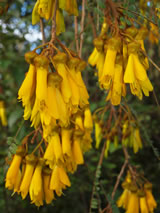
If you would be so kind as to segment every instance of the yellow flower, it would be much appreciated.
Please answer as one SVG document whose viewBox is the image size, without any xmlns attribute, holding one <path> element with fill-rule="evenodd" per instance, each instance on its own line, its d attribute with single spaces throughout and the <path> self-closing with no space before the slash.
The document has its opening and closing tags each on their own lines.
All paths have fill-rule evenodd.
<svg viewBox="0 0 160 213">
<path fill-rule="evenodd" d="M 44 107 L 46 103 L 47 95 L 47 83 L 48 67 L 49 62 L 48 59 L 44 56 L 40 56 L 36 57 L 34 61 L 36 65 L 37 74 L 36 77 L 36 99 L 39 105 L 39 109 L 43 110 Z"/>
<path fill-rule="evenodd" d="M 132 192 L 131 191 L 129 198 L 127 209 L 126 213 L 139 213 L 139 198 L 136 193 Z"/>
<path fill-rule="evenodd" d="M 92 130 L 93 126 L 93 124 L 91 112 L 89 107 L 86 107 L 84 111 L 84 127 L 85 129 L 89 129 Z"/>
<path fill-rule="evenodd" d="M 7 172 L 6 176 L 6 180 L 5 187 L 9 189 L 9 190 L 13 189 L 15 184 L 18 177 L 19 170 L 22 159 L 23 153 L 24 155 L 24 151 L 23 147 L 19 146 L 17 150 L 15 155 L 14 156 L 10 166 Z"/>
<path fill-rule="evenodd" d="M 12 195 L 16 193 L 17 191 L 18 195 L 20 191 L 19 191 L 22 177 L 22 173 L 20 169 L 19 169 L 18 173 L 15 184 L 14 185 L 13 190 L 14 190 Z"/>
<path fill-rule="evenodd" d="M 112 80 L 115 72 L 115 62 L 117 54 L 117 52 L 120 46 L 120 40 L 117 38 L 111 38 L 108 43 L 108 47 L 103 68 L 102 74 L 101 76 L 100 83 L 102 87 L 102 88 L 109 89 L 111 85 Z"/>
<path fill-rule="evenodd" d="M 100 125 L 99 122 L 95 121 L 95 133 L 96 147 L 98 149 L 103 136 L 102 135 L 102 130 Z"/>
<path fill-rule="evenodd" d="M 63 160 L 62 148 L 59 135 L 57 132 L 54 132 L 49 141 L 46 151 L 44 155 L 44 159 L 48 160 L 47 161 L 47 164 L 51 165 L 55 163 L 55 162 L 60 160 L 64 161 Z"/>
<path fill-rule="evenodd" d="M 134 153 L 137 153 L 139 149 L 142 149 L 142 142 L 140 137 L 140 133 L 138 128 L 136 128 L 132 130 L 130 138 L 131 142 L 131 146 L 133 146 Z"/>
<path fill-rule="evenodd" d="M 120 207 L 124 207 L 122 208 L 127 209 L 128 205 L 128 204 L 130 197 L 131 192 L 127 189 L 124 189 L 123 193 L 122 193 L 117 202 L 117 206 Z"/>
<path fill-rule="evenodd" d="M 67 55 L 64 53 L 59 53 L 53 57 L 53 61 L 55 62 L 55 66 L 59 75 L 62 77 L 61 88 L 62 95 L 64 99 L 65 103 L 69 103 L 70 100 L 72 95 L 71 89 L 68 78 L 67 70 L 65 66 L 65 64 L 67 61 Z"/>
<path fill-rule="evenodd" d="M 92 66 L 95 66 L 97 64 L 100 54 L 97 50 L 96 46 L 93 51 L 89 57 L 88 59 L 88 63 Z"/>
<path fill-rule="evenodd" d="M 54 195 L 53 190 L 52 190 L 49 188 L 51 176 L 51 170 L 50 170 L 46 168 L 46 169 L 43 170 L 43 178 L 44 192 L 44 198 L 47 204 L 50 204 L 54 198 Z"/>
<path fill-rule="evenodd" d="M 65 171 L 62 167 L 58 167 L 56 164 L 53 170 L 50 182 L 50 188 L 51 190 L 55 190 L 57 195 L 60 196 L 61 196 L 62 192 L 62 190 L 66 188 L 66 186 L 70 186 L 71 185 L 68 177 Z"/>
<path fill-rule="evenodd" d="M 62 128 L 61 130 L 62 146 L 62 150 L 64 157 L 68 158 L 72 155 L 71 144 L 72 143 L 71 140 L 72 133 L 72 129 L 70 129 Z"/>
<path fill-rule="evenodd" d="M 65 1 L 65 8 L 64 9 L 71 15 L 78 16 L 78 13 L 77 0 L 69 0 Z"/>
<path fill-rule="evenodd" d="M 79 164 L 83 164 L 84 162 L 82 151 L 80 145 L 80 139 L 76 137 L 75 137 L 73 141 L 72 148 L 73 157 L 77 165 Z"/>
<path fill-rule="evenodd" d="M 29 104 L 31 100 L 31 99 L 35 92 L 36 82 L 36 69 L 34 65 L 30 64 L 29 69 L 23 82 L 18 92 L 18 99 L 22 99 L 23 105 L 24 106 Z"/>
<path fill-rule="evenodd" d="M 34 172 L 31 182 L 29 189 L 30 198 L 32 202 L 33 203 L 37 206 L 39 206 L 43 205 L 43 193 L 42 176 L 42 170 L 44 163 L 44 159 L 40 158 Z"/>
<path fill-rule="evenodd" d="M 114 105 L 119 105 L 121 101 L 122 90 L 123 82 L 123 74 L 122 65 L 116 64 L 115 66 L 115 70 L 112 84 L 111 88 L 107 97 L 106 100 L 111 100 L 111 103 Z"/>
<path fill-rule="evenodd" d="M 80 130 L 78 129 L 83 130 L 84 128 L 83 121 L 81 113 L 80 115 L 78 112 L 75 118 L 75 126 L 76 130 Z"/>
<path fill-rule="evenodd" d="M 149 79 L 148 78 L 146 71 L 144 67 L 140 62 L 137 54 L 136 53 L 130 53 L 127 65 L 124 76 L 124 82 L 126 83 L 130 83 L 130 87 L 132 94 L 138 96 L 139 99 L 142 99 L 142 91 L 141 91 L 142 89 L 145 95 L 146 95 L 150 94 L 148 93 L 153 90 L 152 84 L 151 84 Z M 133 52 L 134 48 L 138 48 L 133 46 L 136 44 L 131 44 L 130 48 L 132 51 Z"/>
<path fill-rule="evenodd" d="M 147 204 L 146 197 L 144 196 L 142 197 L 140 197 L 140 207 L 141 213 L 149 213 L 149 210 Z"/>
<path fill-rule="evenodd" d="M 22 198 L 23 199 L 25 199 L 29 191 L 29 189 L 31 181 L 35 167 L 36 159 L 37 158 L 33 155 L 27 155 L 26 158 L 26 165 L 23 178 L 20 186 L 20 190 Z"/>
<path fill-rule="evenodd" d="M 4 101 L 0 101 L 0 117 L 2 125 L 3 126 L 7 126 L 7 121 L 6 112 L 4 104 Z"/>
<path fill-rule="evenodd" d="M 154 210 L 157 206 L 157 204 L 152 194 L 152 193 L 151 189 L 146 189 L 145 191 L 146 195 L 146 199 L 149 211 L 151 212 L 155 211 Z"/>
<path fill-rule="evenodd" d="M 108 155 L 108 154 L 110 146 L 111 140 L 109 139 L 108 138 L 106 142 L 105 153 L 104 155 L 107 159 Z"/>
<path fill-rule="evenodd" d="M 65 32 L 65 26 L 63 12 L 59 7 L 56 12 L 56 34 L 58 35 L 63 32 Z"/>
</svg>

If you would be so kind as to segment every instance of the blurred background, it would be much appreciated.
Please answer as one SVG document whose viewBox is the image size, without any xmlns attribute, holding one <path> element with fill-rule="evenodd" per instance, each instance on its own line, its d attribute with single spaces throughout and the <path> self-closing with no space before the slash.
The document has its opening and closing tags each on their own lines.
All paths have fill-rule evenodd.
<svg viewBox="0 0 160 213">
<path fill-rule="evenodd" d="M 28 69 L 28 65 L 24 59 L 24 54 L 29 51 L 32 50 L 42 43 L 40 29 L 39 25 L 31 26 L 31 14 L 35 1 L 31 0 L 22 0 L 8 1 L 9 8 L 2 12 L 7 2 L 1 0 L 0 3 L 0 83 L 0 100 L 4 100 L 7 114 L 8 123 L 7 127 L 0 126 L 0 211 L 3 213 L 15 213 L 19 212 L 28 213 L 43 212 L 48 213 L 52 212 L 59 213 L 66 213 L 70 212 L 79 213 L 85 213 L 89 212 L 90 203 L 95 173 L 103 144 L 103 140 L 99 149 L 95 149 L 94 132 L 93 135 L 93 148 L 85 154 L 85 164 L 79 167 L 76 173 L 70 176 L 71 183 L 71 187 L 64 191 L 64 195 L 56 199 L 52 205 L 45 205 L 39 209 L 30 203 L 29 196 L 26 200 L 22 201 L 20 196 L 16 194 L 12 196 L 12 192 L 5 189 L 5 175 L 8 167 L 6 162 L 26 134 L 32 131 L 29 121 L 23 121 L 23 109 L 17 98 L 17 93 Z M 145 96 L 141 102 L 128 91 L 127 100 L 129 105 L 137 115 L 138 119 L 142 126 L 141 135 L 144 147 L 137 154 L 133 154 L 132 148 L 129 152 L 132 165 L 136 165 L 141 172 L 144 172 L 145 177 L 153 183 L 153 193 L 158 204 L 157 213 L 160 211 L 160 182 L 159 184 L 160 171 L 160 107 L 158 103 L 160 100 L 160 72 L 150 63 L 149 76 L 154 87 L 154 93 L 151 93 L 149 98 Z M 111 194 L 116 180 L 124 161 L 124 156 L 120 145 L 117 149 L 111 147 L 108 158 L 103 160 L 98 179 L 100 186 L 97 190 L 97 201 L 103 210 L 109 201 L 114 213 L 123 211 L 117 209 L 115 202 L 123 190 L 120 183 L 113 202 L 111 199 Z M 100 27 L 103 20 L 103 11 L 104 1 L 96 1 L 87 0 L 86 13 L 84 39 L 82 58 L 87 61 L 88 57 L 92 53 L 94 36 L 88 13 L 90 14 L 95 24 L 98 36 L 100 31 Z M 97 78 L 94 74 L 95 69 L 88 65 L 87 69 L 82 73 L 90 95 L 90 105 L 93 113 L 97 108 L 105 105 L 105 99 L 106 95 L 98 88 Z M 60 40 L 75 51 L 74 18 L 65 14 L 66 32 L 59 36 Z M 160 64 L 160 45 L 148 39 L 145 42 L 146 52 L 159 67 Z M 47 42 L 50 38 L 51 22 L 44 22 L 46 38 Z M 137 6 L 137 1 L 127 1 L 131 5 L 133 10 L 140 12 Z M 152 1 L 149 1 L 146 10 L 149 18 L 155 18 L 149 15 L 152 8 Z M 78 7 L 80 12 L 78 19 L 80 22 L 81 10 L 81 6 Z M 124 181 L 125 172 L 120 181 Z M 96 209 L 91 212 L 101 212 Z M 78 1 L 80 5 L 82 1 Z"/>
</svg>

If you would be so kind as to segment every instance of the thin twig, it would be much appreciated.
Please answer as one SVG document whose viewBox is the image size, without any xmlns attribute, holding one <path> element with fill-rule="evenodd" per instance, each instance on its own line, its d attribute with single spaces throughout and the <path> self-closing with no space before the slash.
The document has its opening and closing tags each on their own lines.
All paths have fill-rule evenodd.
<svg viewBox="0 0 160 213">
<path fill-rule="evenodd" d="M 112 199 L 114 199 L 115 194 L 120 182 L 120 180 L 123 174 L 128 163 L 128 159 L 125 159 L 125 161 L 118 176 L 117 179 L 117 180 L 112 193 Z"/>
<path fill-rule="evenodd" d="M 82 9 L 81 24 L 81 32 L 85 31 L 84 30 L 84 26 L 85 14 L 85 0 L 82 0 Z M 80 38 L 80 46 L 79 53 L 79 57 L 81 57 L 82 53 L 83 40 L 84 36 L 83 33 L 81 33 Z"/>
<path fill-rule="evenodd" d="M 121 6 L 117 8 L 121 9 L 126 10 L 132 13 L 137 16 L 147 20 L 147 21 L 152 23 L 157 26 L 158 25 L 151 20 L 145 16 L 142 15 L 138 13 L 127 8 L 125 8 Z"/>
<path fill-rule="evenodd" d="M 96 28 L 94 23 L 93 18 L 90 13 L 88 13 L 88 17 L 92 28 L 93 36 L 95 39 L 97 37 Z"/>
<path fill-rule="evenodd" d="M 92 207 L 92 201 L 93 199 L 96 186 L 96 184 L 95 186 L 97 172 L 100 166 L 102 165 L 105 152 L 106 144 L 105 142 L 101 151 L 101 153 L 97 167 L 95 174 L 94 184 L 93 185 L 91 199 L 90 204 L 90 208 L 89 213 L 91 213 Z"/>
<path fill-rule="evenodd" d="M 41 17 L 40 19 L 40 27 L 42 35 L 42 44 L 44 45 L 46 42 L 45 36 L 44 27 L 43 19 Z"/>
<path fill-rule="evenodd" d="M 78 20 L 76 16 L 74 18 L 75 32 L 75 36 L 76 46 L 76 50 L 78 54 L 79 52 L 79 47 L 78 34 Z"/>
<path fill-rule="evenodd" d="M 52 28 L 51 41 L 49 42 L 53 43 L 56 37 L 56 15 L 57 5 L 58 1 L 56 0 L 55 0 L 55 4 L 54 13 L 52 20 Z"/>
</svg>

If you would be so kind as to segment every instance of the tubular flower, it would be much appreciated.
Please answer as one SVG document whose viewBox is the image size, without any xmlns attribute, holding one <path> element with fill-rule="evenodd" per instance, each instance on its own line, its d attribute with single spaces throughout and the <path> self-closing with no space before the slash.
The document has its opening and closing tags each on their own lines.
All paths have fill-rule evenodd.
<svg viewBox="0 0 160 213">
<path fill-rule="evenodd" d="M 5 108 L 4 101 L 0 101 L 0 117 L 2 125 L 3 126 L 7 126 L 7 121 L 6 112 Z"/>
<path fill-rule="evenodd" d="M 5 182 L 6 180 L 5 187 L 9 189 L 9 190 L 13 189 L 16 183 L 17 179 L 19 175 L 20 163 L 21 165 L 22 159 L 23 154 L 24 156 L 24 151 L 23 147 L 19 146 L 15 155 L 14 156 L 10 166 L 7 172 Z"/>
<path fill-rule="evenodd" d="M 147 76 L 146 71 L 144 67 L 139 60 L 138 56 L 136 52 L 139 47 L 139 45 L 136 46 L 135 43 L 131 43 L 129 47 L 129 53 L 130 51 L 129 57 L 128 64 L 127 64 L 124 76 L 124 82 L 126 83 L 130 83 L 130 87 L 132 94 L 138 96 L 139 99 L 142 99 L 142 90 L 146 96 L 147 95 L 148 95 L 150 91 L 154 90 L 153 89 L 152 85 L 149 80 Z"/>
<path fill-rule="evenodd" d="M 20 188 L 19 192 L 20 191 L 22 198 L 23 199 L 25 199 L 29 191 L 30 184 L 31 182 L 35 167 L 36 159 L 37 158 L 33 155 L 28 155 L 24 158 L 26 159 L 26 164 L 25 168 L 24 175 L 21 182 Z"/>
<path fill-rule="evenodd" d="M 49 188 L 51 176 L 51 170 L 47 168 L 46 167 L 43 171 L 43 176 L 42 174 L 43 178 L 44 190 L 44 198 L 47 204 L 50 204 L 54 198 L 54 194 L 53 190 L 52 190 Z"/>
<path fill-rule="evenodd" d="M 39 206 L 43 205 L 43 198 L 44 194 L 43 196 L 44 191 L 43 193 L 42 177 L 42 170 L 44 163 L 44 159 L 39 159 L 38 163 L 35 169 L 31 182 L 29 189 L 30 198 L 32 203 L 33 203 L 37 206 Z"/>
<path fill-rule="evenodd" d="M 58 167 L 56 164 L 52 172 L 50 183 L 50 189 L 55 191 L 58 196 L 61 196 L 62 192 L 62 190 L 66 188 L 67 185 L 69 187 L 71 185 L 68 177 L 65 171 L 62 167 Z"/>
</svg>

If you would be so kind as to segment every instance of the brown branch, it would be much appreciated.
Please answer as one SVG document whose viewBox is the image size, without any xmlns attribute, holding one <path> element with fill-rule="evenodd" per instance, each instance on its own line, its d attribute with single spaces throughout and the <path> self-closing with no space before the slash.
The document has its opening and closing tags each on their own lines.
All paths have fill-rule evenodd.
<svg viewBox="0 0 160 213">
<path fill-rule="evenodd" d="M 85 13 L 85 0 L 82 0 L 82 10 L 81 23 L 81 27 L 80 42 L 79 57 L 81 57 L 82 53 L 82 49 L 84 36 L 82 32 L 84 31 L 84 27 Z"/>
<path fill-rule="evenodd" d="M 120 182 L 120 180 L 123 174 L 128 163 L 128 159 L 125 159 L 125 161 L 118 176 L 117 179 L 117 180 L 112 193 L 112 199 L 114 199 L 115 194 Z"/>
<path fill-rule="evenodd" d="M 79 56 L 79 47 L 78 34 L 78 20 L 76 16 L 74 18 L 75 32 L 75 36 L 76 46 L 76 50 Z"/>
<path fill-rule="evenodd" d="M 44 45 L 46 42 L 45 36 L 44 27 L 43 19 L 41 17 L 40 19 L 40 27 L 42 35 L 42 44 Z"/>
<path fill-rule="evenodd" d="M 90 13 L 88 13 L 88 17 L 92 28 L 93 36 L 95 39 L 97 36 L 96 28 L 94 23 L 93 18 Z"/>
<path fill-rule="evenodd" d="M 52 20 L 52 28 L 51 37 L 51 41 L 49 42 L 53 43 L 56 37 L 56 13 L 58 0 L 55 0 L 55 4 L 54 13 Z"/>
</svg>

